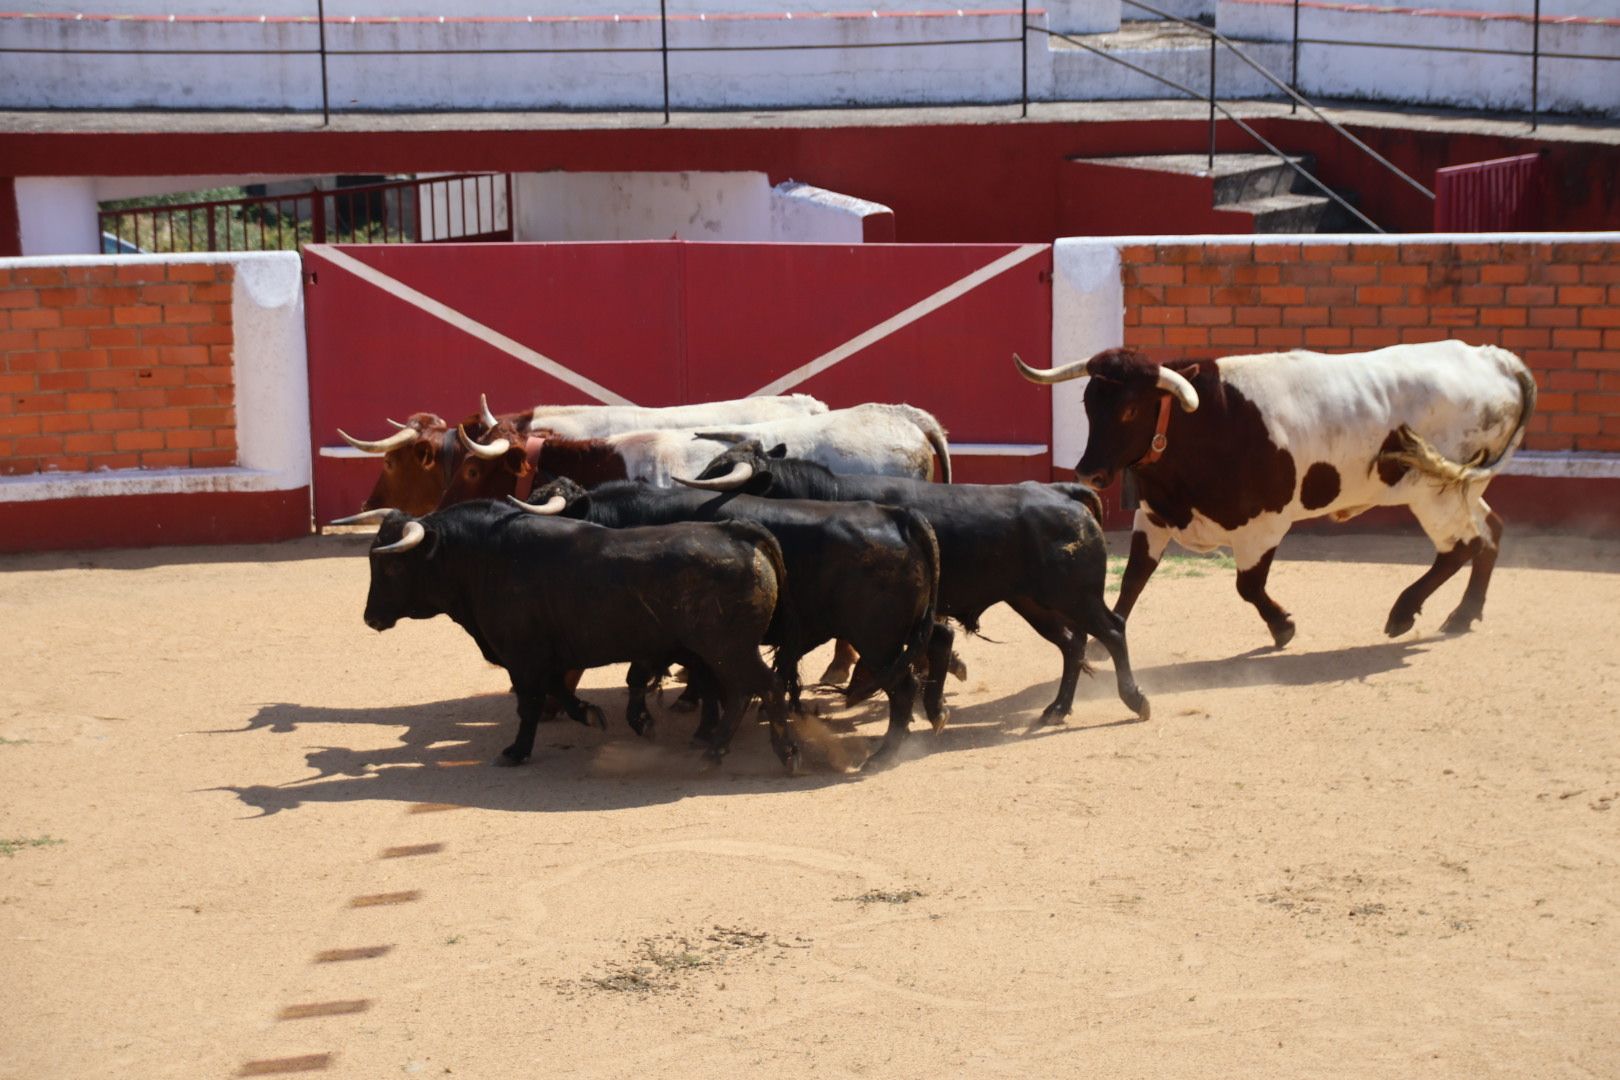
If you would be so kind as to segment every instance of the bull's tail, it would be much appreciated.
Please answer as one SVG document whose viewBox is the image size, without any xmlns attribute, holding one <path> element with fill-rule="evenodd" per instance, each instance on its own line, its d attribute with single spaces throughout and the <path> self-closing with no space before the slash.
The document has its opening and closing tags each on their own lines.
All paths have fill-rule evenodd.
<svg viewBox="0 0 1620 1080">
<path fill-rule="evenodd" d="M 1049 486 L 1086 507 L 1100 524 L 1103 519 L 1103 507 L 1100 497 L 1095 490 L 1085 484 L 1070 482 L 1051 483 Z"/>
<path fill-rule="evenodd" d="M 1447 457 L 1408 425 L 1403 424 L 1395 431 L 1402 448 L 1380 454 L 1378 461 L 1399 464 L 1440 481 L 1444 487 L 1462 486 L 1489 479 L 1521 442 L 1537 401 L 1538 391 L 1533 376 L 1525 366 L 1515 358 L 1512 373 L 1520 388 L 1521 404 L 1516 425 L 1500 449 L 1493 456 L 1483 449 L 1468 462 L 1457 462 Z"/>
<path fill-rule="evenodd" d="M 858 679 L 866 693 L 859 693 L 852 682 L 846 704 L 854 705 L 876 690 L 889 688 L 906 668 L 913 666 L 924 656 L 931 638 L 936 617 L 940 563 L 937 538 L 931 526 L 923 516 L 911 510 L 897 507 L 885 507 L 907 546 L 923 567 L 927 591 L 927 599 L 923 610 L 910 628 L 903 648 L 890 663 L 867 678 Z"/>
<path fill-rule="evenodd" d="M 925 410 L 912 406 L 904 404 L 895 407 L 916 425 L 930 443 L 939 462 L 942 483 L 952 483 L 952 467 L 946 432 L 933 415 Z"/>
</svg>

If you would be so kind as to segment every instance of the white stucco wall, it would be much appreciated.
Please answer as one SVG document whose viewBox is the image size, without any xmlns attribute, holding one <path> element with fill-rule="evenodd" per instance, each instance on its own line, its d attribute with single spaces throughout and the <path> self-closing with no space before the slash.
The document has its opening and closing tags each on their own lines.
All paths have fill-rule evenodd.
<svg viewBox="0 0 1620 1080">
<path fill-rule="evenodd" d="M 1301 10 L 1300 38 L 1390 43 L 1390 48 L 1312 44 L 1300 45 L 1299 86 L 1305 95 L 1519 110 L 1530 108 L 1531 57 L 1414 51 L 1413 46 L 1529 51 L 1533 29 L 1530 19 L 1477 15 L 1414 8 L 1382 8 L 1365 5 L 1325 6 L 1318 4 Z M 1570 60 L 1544 54 L 1563 53 L 1620 58 L 1620 17 L 1595 21 L 1561 21 L 1544 13 L 1540 33 L 1540 109 L 1559 112 L 1597 112 L 1620 117 L 1620 60 Z M 1265 0 L 1219 0 L 1217 26 L 1229 36 L 1287 42 L 1293 34 L 1292 5 Z M 1620 16 L 1620 9 L 1610 0 L 1608 15 Z"/>
<path fill-rule="evenodd" d="M 513 174 L 515 239 L 525 241 L 637 240 L 784 241 L 861 242 L 864 216 L 887 210 L 876 204 L 790 181 L 773 189 L 763 172 L 660 172 L 606 173 L 558 172 Z"/>
<path fill-rule="evenodd" d="M 894 14 L 842 5 L 842 15 L 678 16 L 668 22 L 671 47 L 821 46 L 803 51 L 705 51 L 670 55 L 672 105 L 684 109 L 1006 101 L 1020 94 L 1021 56 L 1019 43 L 955 44 L 965 39 L 1019 37 L 1017 9 Z M 337 107 L 470 109 L 655 108 L 663 106 L 658 18 L 604 16 L 557 20 L 533 16 L 327 22 L 327 48 L 337 54 L 400 49 L 421 55 L 332 55 L 328 64 L 331 100 Z M 0 107 L 314 109 L 320 106 L 320 64 L 314 55 L 158 55 L 13 53 L 0 68 Z M 185 15 L 177 19 L 0 18 L 0 45 L 13 48 L 129 50 L 314 50 L 318 26 L 309 18 L 230 21 Z M 1044 64 L 1045 40 L 1032 34 L 1030 56 Z M 523 55 L 498 50 L 529 49 L 605 50 Z M 881 43 L 910 43 L 902 47 L 868 48 Z"/>
<path fill-rule="evenodd" d="M 232 303 L 236 431 L 239 464 L 232 468 L 143 470 L 128 469 L 72 474 L 62 473 L 0 478 L 0 503 L 100 496 L 213 491 L 291 491 L 308 486 L 312 482 L 301 258 L 293 252 L 144 256 L 70 256 L 0 259 L 0 269 L 41 266 L 87 266 L 229 262 L 235 266 Z"/>
</svg>

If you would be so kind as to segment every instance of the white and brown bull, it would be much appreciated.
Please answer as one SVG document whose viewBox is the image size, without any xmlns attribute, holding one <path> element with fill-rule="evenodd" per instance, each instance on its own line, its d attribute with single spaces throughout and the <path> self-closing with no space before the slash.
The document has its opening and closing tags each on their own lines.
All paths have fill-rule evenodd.
<svg viewBox="0 0 1620 1080">
<path fill-rule="evenodd" d="M 486 413 L 483 420 L 494 437 L 479 442 L 462 436 L 470 457 L 461 469 L 473 468 L 476 460 L 498 466 L 493 474 L 488 465 L 478 466 L 478 486 L 464 484 L 461 474 L 451 478 L 442 506 L 469 498 L 512 494 L 505 486 L 525 475 L 525 465 L 543 477 L 565 476 L 587 486 L 620 479 L 644 480 L 658 486 L 671 487 L 675 476 L 697 476 L 708 463 L 734 445 L 749 440 L 786 447 L 789 454 L 814 461 L 839 474 L 871 474 L 929 479 L 937 455 L 942 481 L 950 482 L 951 467 L 946 434 L 932 414 L 912 406 L 870 403 L 826 413 L 730 427 L 722 430 L 640 431 L 588 439 L 566 439 L 532 429 L 525 438 L 508 423 Z"/>
<path fill-rule="evenodd" d="M 1083 397 L 1090 435 L 1076 470 L 1080 479 L 1101 488 L 1126 468 L 1134 472 L 1139 496 L 1130 552 L 1114 611 L 1127 617 L 1171 539 L 1196 552 L 1229 546 L 1236 560 L 1238 594 L 1257 608 L 1280 648 L 1296 633 L 1292 617 L 1266 594 L 1265 584 L 1277 545 L 1295 521 L 1324 515 L 1341 522 L 1376 506 L 1408 506 L 1438 550 L 1433 566 L 1400 594 L 1388 616 L 1385 630 L 1391 637 L 1410 630 L 1426 599 L 1466 563 L 1473 567 L 1462 601 L 1441 626 L 1444 633 L 1466 632 L 1481 615 L 1502 532 L 1502 521 L 1482 499 L 1483 490 L 1520 442 L 1537 398 L 1534 378 L 1517 356 L 1497 347 L 1445 341 L 1398 345 L 1362 354 L 1332 355 L 1303 351 L 1156 364 L 1134 349 L 1114 349 L 1043 372 L 1014 359 L 1025 379 L 1046 384 L 1090 376 Z"/>
<path fill-rule="evenodd" d="M 810 395 L 796 394 L 654 408 L 634 406 L 541 405 L 496 417 L 481 394 L 479 415 L 462 422 L 477 435 L 486 436 L 502 420 L 520 435 L 539 430 L 570 439 L 596 439 L 622 432 L 746 424 L 825 414 L 829 407 Z M 353 448 L 383 456 L 383 470 L 361 510 L 396 508 L 420 516 L 437 507 L 461 463 L 463 448 L 451 425 L 434 413 L 416 413 L 405 424 L 389 421 L 398 430 L 381 440 L 360 440 L 339 429 L 338 434 Z"/>
</svg>

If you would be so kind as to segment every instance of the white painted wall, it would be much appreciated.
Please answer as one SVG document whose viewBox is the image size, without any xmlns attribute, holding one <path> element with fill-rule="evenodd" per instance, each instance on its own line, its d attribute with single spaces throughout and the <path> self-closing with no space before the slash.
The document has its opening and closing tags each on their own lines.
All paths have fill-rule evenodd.
<svg viewBox="0 0 1620 1080">
<path fill-rule="evenodd" d="M 778 241 L 861 242 L 864 217 L 888 208 L 791 181 L 772 189 L 764 172 L 662 172 L 605 173 L 557 172 L 513 174 L 515 239 L 525 241 L 641 240 Z"/>
<path fill-rule="evenodd" d="M 1531 58 L 1463 53 L 1423 53 L 1404 47 L 1300 46 L 1299 78 L 1302 94 L 1503 109 L 1529 109 Z M 1398 46 L 1424 45 L 1526 51 L 1531 47 L 1532 25 L 1525 19 L 1459 15 L 1448 11 L 1375 8 L 1367 5 L 1324 6 L 1319 4 L 1301 10 L 1300 38 L 1378 42 Z M 1558 59 L 1543 55 L 1540 70 L 1540 108 L 1558 112 L 1596 112 L 1620 117 L 1620 61 Z M 1581 22 L 1560 21 L 1543 15 L 1540 38 L 1542 52 L 1620 57 L 1620 18 Z M 1282 42 L 1292 39 L 1292 7 L 1260 0 L 1219 0 L 1217 26 L 1230 36 Z M 1620 15 L 1610 0 L 1610 15 Z"/>
<path fill-rule="evenodd" d="M 91 254 L 101 251 L 100 236 L 97 224 L 97 203 L 94 177 L 18 177 L 15 182 L 15 195 L 19 219 L 21 250 L 24 255 Z"/>
<path fill-rule="evenodd" d="M 230 263 L 235 265 L 232 305 L 234 332 L 233 362 L 238 466 L 231 468 L 145 470 L 130 469 L 78 474 L 59 473 L 0 478 L 0 503 L 98 496 L 211 491 L 290 491 L 310 485 L 311 464 L 301 259 L 293 252 L 202 255 L 128 256 L 68 256 L 0 259 L 0 269 L 42 266 L 87 266 L 194 263 Z"/>
<path fill-rule="evenodd" d="M 933 42 L 896 48 L 821 48 L 798 52 L 766 51 L 676 53 L 670 56 L 672 99 L 676 108 L 771 107 L 1008 101 L 1020 94 L 1021 66 L 1019 44 L 956 45 L 962 39 L 1019 37 L 1019 15 L 1003 6 L 996 15 L 946 9 L 936 14 L 675 18 L 668 25 L 671 46 L 844 45 Z M 570 49 L 658 49 L 658 20 L 596 16 L 559 21 L 488 20 L 328 22 L 327 48 L 338 51 L 399 49 L 422 52 L 418 57 L 337 55 L 329 59 L 330 99 L 339 107 L 419 109 L 653 108 L 662 106 L 661 61 L 656 51 L 535 55 L 446 53 L 429 50 Z M 0 107 L 314 109 L 320 104 L 319 59 L 309 55 L 59 55 L 15 52 L 0 67 Z M 0 17 L 0 46 L 14 48 L 314 50 L 318 30 L 313 21 L 127 20 Z M 1047 64 L 1045 38 L 1031 34 L 1030 56 L 1037 65 Z"/>
<path fill-rule="evenodd" d="M 547 18 L 613 15 L 657 18 L 659 0 L 325 0 L 327 18 L 452 16 L 463 17 L 524 17 Z M 166 15 L 235 15 L 291 17 L 315 15 L 315 0 L 83 0 L 76 4 L 41 5 L 45 10 L 92 11 L 99 13 Z M 835 13 L 855 10 L 912 11 L 959 6 L 898 0 L 782 0 L 667 0 L 667 13 L 674 15 L 758 13 L 764 11 L 807 13 Z M 1031 7 L 1049 11 L 1054 29 L 1094 32 L 1091 28 L 1106 22 L 1110 12 L 1117 26 L 1119 0 L 1032 0 Z M 1167 4 L 1212 4 L 1214 0 L 1162 0 Z M 979 6 L 1018 6 L 998 2 Z"/>
</svg>

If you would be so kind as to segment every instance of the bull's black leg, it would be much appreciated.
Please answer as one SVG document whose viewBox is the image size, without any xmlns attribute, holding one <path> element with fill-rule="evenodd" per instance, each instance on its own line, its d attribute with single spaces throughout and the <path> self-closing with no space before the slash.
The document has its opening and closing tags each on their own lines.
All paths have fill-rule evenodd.
<svg viewBox="0 0 1620 1080">
<path fill-rule="evenodd" d="M 650 738 L 654 735 L 655 721 L 645 702 L 653 681 L 651 673 L 644 664 L 632 663 L 629 668 L 626 678 L 628 697 L 626 712 L 626 722 L 637 735 Z"/>
<path fill-rule="evenodd" d="M 1386 622 L 1385 633 L 1392 638 L 1409 631 L 1429 596 L 1471 559 L 1477 555 L 1483 543 L 1483 537 L 1471 540 L 1460 542 L 1447 551 L 1438 552 L 1432 567 L 1401 593 L 1392 608 Z"/>
<path fill-rule="evenodd" d="M 693 683 L 692 672 L 689 667 L 686 672 L 687 680 L 682 692 L 670 706 L 671 712 L 686 712 L 695 710 L 698 706 L 700 698 L 700 693 Z"/>
<path fill-rule="evenodd" d="M 1128 618 L 1143 589 L 1159 564 L 1159 558 L 1152 553 L 1149 538 L 1144 531 L 1135 531 L 1132 535 L 1131 545 L 1118 594 L 1113 609 L 1122 619 Z"/>
<path fill-rule="evenodd" d="M 1036 726 L 1059 722 L 1070 714 L 1079 675 L 1083 669 L 1084 633 L 1077 633 L 1072 622 L 1066 615 L 1045 607 L 1032 599 L 1022 597 L 1008 601 L 1010 605 L 1044 638 L 1059 648 L 1063 658 L 1063 669 L 1056 697 L 1046 708 L 1036 722 Z"/>
<path fill-rule="evenodd" d="M 1118 694 L 1123 703 L 1143 721 L 1150 719 L 1150 703 L 1135 682 L 1130 665 L 1125 633 L 1125 620 L 1108 608 L 1102 596 L 1087 597 L 1083 614 L 1083 625 L 1109 652 L 1115 669 Z"/>
<path fill-rule="evenodd" d="M 948 720 L 949 712 L 943 701 L 946 676 L 955 658 L 953 650 L 954 640 L 954 629 L 942 620 L 935 623 L 927 649 L 927 674 L 923 687 L 923 702 L 925 712 L 935 732 L 941 730 Z"/>
<path fill-rule="evenodd" d="M 1490 542 L 1481 544 L 1473 559 L 1469 580 L 1463 597 L 1457 608 L 1451 613 L 1441 627 L 1443 634 L 1466 633 L 1475 621 L 1483 617 L 1483 607 L 1490 579 L 1499 554 L 1503 525 L 1502 519 L 1495 512 L 1486 510 L 1486 524 L 1490 534 Z"/>
<path fill-rule="evenodd" d="M 525 679 L 525 688 L 518 691 L 518 707 L 519 725 L 516 739 L 496 757 L 494 764 L 504 766 L 513 766 L 521 764 L 528 759 L 532 752 L 536 731 L 544 709 L 545 698 L 544 681 L 538 680 L 531 682 Z"/>
<path fill-rule="evenodd" d="M 822 685 L 842 686 L 848 681 L 857 658 L 856 649 L 847 641 L 839 638 L 835 643 L 834 655 L 818 681 Z"/>
<path fill-rule="evenodd" d="M 551 693 L 571 719 L 585 726 L 594 726 L 605 731 L 607 726 L 604 712 L 600 707 L 584 701 L 569 690 L 564 679 L 559 678 L 554 681 L 551 688 Z"/>
<path fill-rule="evenodd" d="M 1279 648 L 1286 646 L 1295 634 L 1295 625 L 1289 613 L 1280 607 L 1266 592 L 1266 584 L 1276 549 L 1272 547 L 1264 553 L 1254 565 L 1237 573 L 1237 590 L 1241 598 L 1253 605 L 1266 623 L 1273 637 L 1275 646 Z"/>
<path fill-rule="evenodd" d="M 907 737 L 915 701 L 917 685 L 915 676 L 909 667 L 904 667 L 893 685 L 887 688 L 889 703 L 889 725 L 882 742 L 876 751 L 863 763 L 863 768 L 874 768 L 883 767 L 892 762 L 900 745 Z"/>
</svg>

